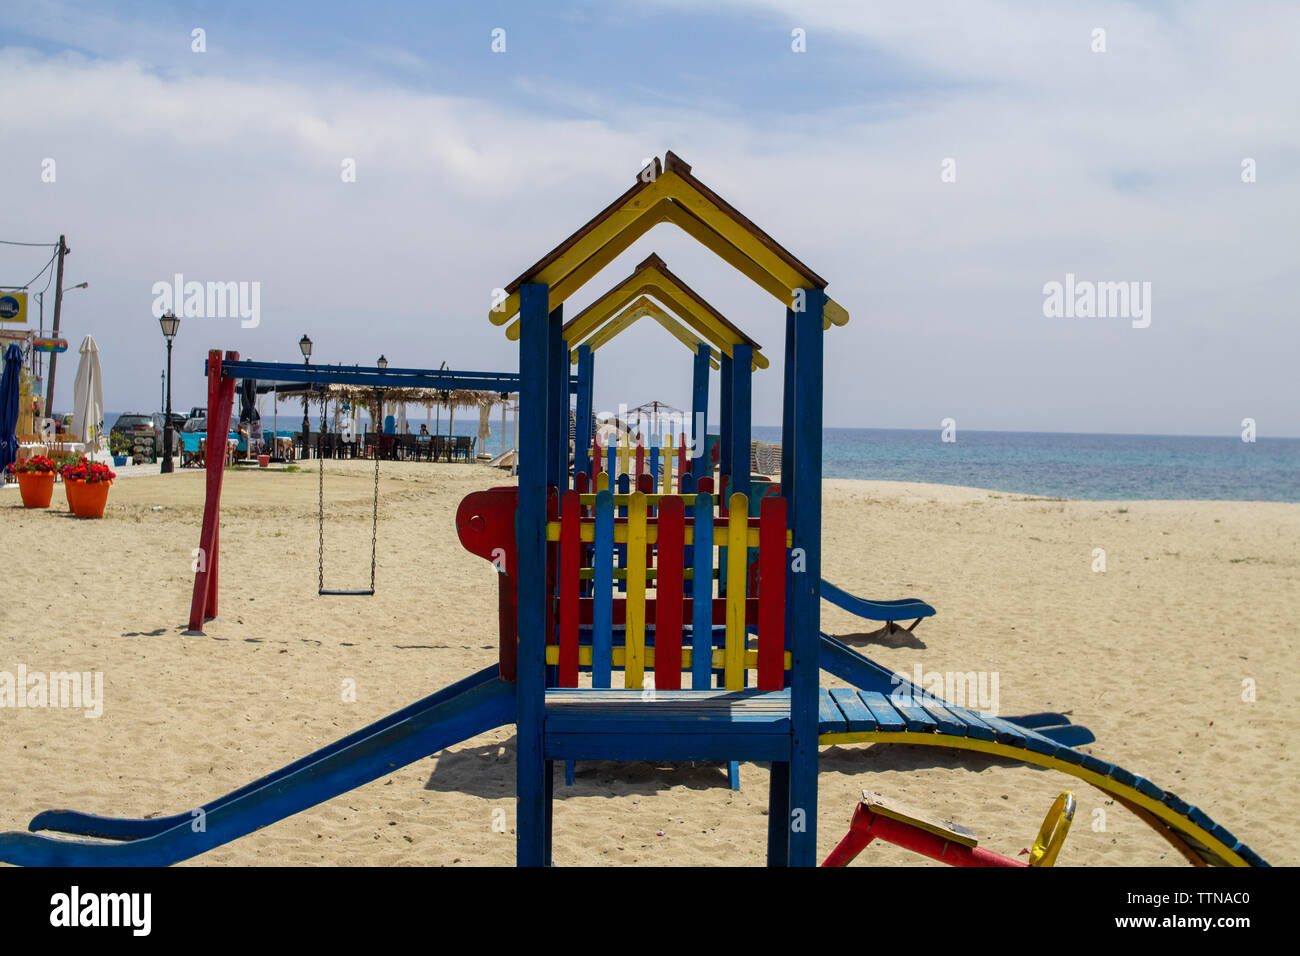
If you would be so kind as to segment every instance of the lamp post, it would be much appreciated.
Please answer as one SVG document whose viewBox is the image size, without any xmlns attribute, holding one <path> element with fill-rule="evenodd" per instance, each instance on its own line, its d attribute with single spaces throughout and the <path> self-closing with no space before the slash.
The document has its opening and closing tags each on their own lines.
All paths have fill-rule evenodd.
<svg viewBox="0 0 1300 956">
<path fill-rule="evenodd" d="M 172 409 L 170 384 L 171 376 L 171 363 L 173 340 L 178 331 L 180 319 L 169 310 L 159 320 L 161 329 L 165 337 L 167 346 L 166 397 L 165 422 L 163 435 L 164 447 L 164 455 L 161 466 L 161 473 L 165 474 L 174 472 L 174 465 L 172 456 L 173 434 Z"/>
<path fill-rule="evenodd" d="M 308 418 L 308 408 L 309 390 L 308 383 L 304 383 L 303 402 L 304 406 L 303 413 L 303 457 L 308 458 L 310 428 Z M 308 367 L 312 349 L 312 341 L 305 333 L 299 341 L 300 350 L 304 358 L 304 365 Z"/>
</svg>

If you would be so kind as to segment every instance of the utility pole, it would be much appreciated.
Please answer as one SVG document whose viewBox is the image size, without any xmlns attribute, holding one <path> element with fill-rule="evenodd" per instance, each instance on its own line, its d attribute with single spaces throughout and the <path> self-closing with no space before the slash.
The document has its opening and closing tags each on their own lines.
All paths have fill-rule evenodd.
<svg viewBox="0 0 1300 956">
<path fill-rule="evenodd" d="M 53 325 L 52 337 L 57 339 L 59 335 L 64 263 L 64 258 L 70 251 L 66 244 L 64 235 L 60 235 L 57 254 L 58 259 L 55 283 L 56 292 L 54 304 Z M 45 418 L 53 415 L 53 406 L 57 352 L 50 352 L 50 358 L 46 405 L 44 411 Z"/>
</svg>

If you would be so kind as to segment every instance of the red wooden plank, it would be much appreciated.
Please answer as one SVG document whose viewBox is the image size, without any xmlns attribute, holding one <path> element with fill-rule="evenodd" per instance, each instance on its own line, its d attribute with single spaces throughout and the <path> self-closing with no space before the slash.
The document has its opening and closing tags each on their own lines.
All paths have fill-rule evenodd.
<svg viewBox="0 0 1300 956">
<path fill-rule="evenodd" d="M 655 688 L 676 690 L 681 689 L 683 602 L 683 586 L 685 510 L 682 498 L 673 496 L 660 499 L 658 522 L 658 575 L 656 579 Z"/>
<path fill-rule="evenodd" d="M 684 439 L 679 441 L 678 453 L 677 476 L 677 489 L 678 493 L 684 493 L 683 480 L 688 471 L 687 445 Z"/>
<path fill-rule="evenodd" d="M 581 494 L 588 494 L 589 480 L 588 474 L 584 472 L 580 472 L 574 476 L 574 490 Z"/>
<path fill-rule="evenodd" d="M 784 685 L 786 550 L 786 500 L 782 497 L 767 497 L 761 501 L 758 563 L 759 571 L 758 654 L 757 685 L 760 690 L 780 690 Z"/>
<path fill-rule="evenodd" d="M 579 532 L 580 510 L 579 491 L 567 489 L 562 496 L 559 568 L 560 580 L 558 685 L 564 687 L 576 687 L 578 678 L 579 586 L 579 573 L 581 546 Z"/>
<path fill-rule="evenodd" d="M 592 447 L 592 475 L 594 481 L 594 476 L 601 473 L 604 469 L 604 458 L 601 447 L 599 430 L 598 428 L 593 436 Z"/>
<path fill-rule="evenodd" d="M 635 472 L 637 479 L 638 490 L 640 483 L 640 477 L 644 474 L 645 464 L 645 447 L 641 444 L 637 444 L 636 448 L 635 465 Z"/>
</svg>

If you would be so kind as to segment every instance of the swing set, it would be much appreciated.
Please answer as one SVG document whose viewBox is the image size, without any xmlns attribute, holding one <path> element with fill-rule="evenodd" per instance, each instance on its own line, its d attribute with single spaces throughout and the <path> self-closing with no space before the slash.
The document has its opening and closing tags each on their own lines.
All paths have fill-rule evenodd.
<svg viewBox="0 0 1300 956">
<path fill-rule="evenodd" d="M 516 373 L 285 363 L 273 363 L 241 360 L 237 351 L 211 350 L 204 366 L 208 384 L 208 447 L 219 447 L 229 427 L 237 381 L 247 378 L 279 385 L 300 384 L 321 392 L 329 384 L 344 384 L 374 389 L 379 395 L 390 389 L 415 388 L 442 390 L 466 389 L 506 393 L 519 391 L 520 376 Z M 194 582 L 189 621 L 190 632 L 201 632 L 204 622 L 218 616 L 220 545 L 220 506 L 225 464 L 219 456 L 209 456 L 206 465 L 206 495 L 200 542 L 200 556 Z M 319 461 L 318 496 L 318 595 L 323 596 L 374 596 L 376 588 L 379 459 L 376 454 L 373 485 L 371 559 L 369 587 L 342 589 L 325 587 L 324 553 L 325 549 L 324 458 Z M 320 434 L 326 431 L 326 412 L 322 406 Z M 578 377 L 571 377 L 570 392 L 578 391 Z"/>
</svg>

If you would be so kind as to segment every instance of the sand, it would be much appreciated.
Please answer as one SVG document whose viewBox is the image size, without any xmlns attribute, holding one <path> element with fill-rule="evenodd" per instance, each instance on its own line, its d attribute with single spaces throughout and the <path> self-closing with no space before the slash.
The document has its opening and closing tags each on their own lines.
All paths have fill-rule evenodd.
<svg viewBox="0 0 1300 956">
<path fill-rule="evenodd" d="M 493 662 L 496 637 L 495 572 L 457 544 L 452 517 L 463 494 L 503 481 L 484 465 L 383 464 L 376 597 L 318 598 L 315 462 L 298 473 L 229 473 L 225 485 L 221 616 L 200 636 L 184 636 L 203 499 L 201 472 L 117 481 L 102 522 L 21 509 L 16 489 L 0 491 L 5 589 L 0 608 L 0 671 L 102 670 L 105 700 L 97 720 L 71 709 L 0 709 L 0 829 L 22 829 L 33 814 L 50 806 L 141 816 L 187 811 Z M 1300 864 L 1293 751 L 1300 725 L 1295 689 L 1300 505 L 1275 503 L 1066 501 L 951 487 L 885 482 L 826 482 L 824 576 L 872 598 L 919 596 L 939 609 L 913 633 L 886 635 L 824 603 L 822 626 L 898 672 L 996 672 L 1001 714 L 1061 709 L 1097 733 L 1088 750 L 1149 778 L 1202 807 L 1275 864 Z M 514 857 L 514 730 L 507 728 L 481 736 L 207 854 L 187 864 L 512 864 Z M 860 790 L 873 789 L 971 826 L 987 848 L 1014 855 L 1029 846 L 1055 794 L 1072 787 L 1081 805 L 1059 865 L 1183 865 L 1177 853 L 1130 814 L 1082 782 L 1051 771 L 950 750 L 880 745 L 822 750 L 820 855 L 842 836 Z M 749 865 L 763 862 L 768 772 L 742 764 L 740 792 L 729 791 L 722 767 L 586 764 L 571 789 L 557 784 L 554 849 L 556 864 Z M 327 585 L 357 587 L 369 577 L 369 463 L 345 462 L 328 464 Z M 860 864 L 933 864 L 879 843 L 865 851 Z M 1095 548 L 1105 549 L 1106 571 L 1094 571 Z M 1254 681 L 1256 700 L 1243 701 L 1243 681 Z"/>
</svg>

